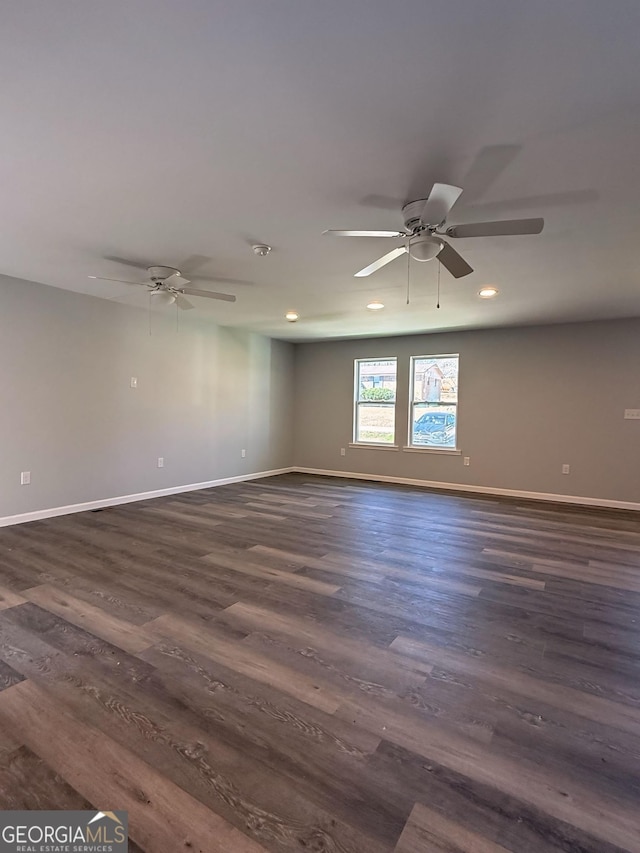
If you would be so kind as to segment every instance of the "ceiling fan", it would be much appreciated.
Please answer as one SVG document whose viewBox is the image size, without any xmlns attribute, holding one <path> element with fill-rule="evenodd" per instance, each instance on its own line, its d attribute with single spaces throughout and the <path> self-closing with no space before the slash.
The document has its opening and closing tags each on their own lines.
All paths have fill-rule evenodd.
<svg viewBox="0 0 640 853">
<path fill-rule="evenodd" d="M 474 270 L 451 245 L 443 240 L 444 235 L 450 238 L 513 235 L 539 234 L 544 226 L 543 218 L 534 218 L 464 224 L 445 227 L 446 219 L 463 190 L 453 185 L 435 183 L 428 198 L 408 202 L 402 208 L 405 229 L 401 231 L 329 230 L 322 233 L 336 236 L 405 238 L 405 243 L 391 251 L 361 270 L 355 273 L 356 277 L 368 276 L 402 255 L 408 252 L 411 258 L 423 262 L 436 257 L 456 279 L 470 274 Z"/>
<path fill-rule="evenodd" d="M 175 304 L 179 309 L 189 310 L 195 307 L 184 295 L 203 297 L 231 302 L 237 301 L 235 295 L 221 293 L 189 287 L 190 280 L 184 277 L 178 269 L 165 266 L 149 266 L 147 269 L 148 281 L 134 281 L 94 276 L 88 276 L 92 279 L 116 282 L 146 287 L 150 295 L 164 300 L 168 304 Z"/>
</svg>

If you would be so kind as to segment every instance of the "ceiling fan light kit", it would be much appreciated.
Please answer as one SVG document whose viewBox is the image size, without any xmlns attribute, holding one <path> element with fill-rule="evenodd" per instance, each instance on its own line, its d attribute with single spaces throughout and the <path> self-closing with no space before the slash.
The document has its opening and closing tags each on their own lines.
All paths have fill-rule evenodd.
<svg viewBox="0 0 640 853">
<path fill-rule="evenodd" d="M 453 238 L 539 234 L 544 226 L 544 219 L 536 218 L 463 224 L 446 227 L 446 220 L 463 190 L 455 185 L 435 183 L 428 198 L 413 200 L 403 206 L 402 213 L 405 229 L 401 231 L 343 230 L 327 230 L 325 234 L 342 237 L 372 237 L 404 239 L 404 244 L 391 251 L 361 270 L 355 273 L 356 277 L 368 276 L 407 252 L 416 261 L 425 262 L 437 257 L 441 264 L 457 279 L 474 272 L 472 268 L 462 257 L 443 237 Z"/>
<path fill-rule="evenodd" d="M 154 302 L 160 302 L 164 303 L 168 305 L 176 303 L 176 296 L 173 292 L 165 290 L 150 290 L 149 294 L 154 300 Z"/>
<path fill-rule="evenodd" d="M 438 238 L 427 233 L 423 233 L 414 238 L 409 241 L 408 248 L 409 253 L 412 259 L 421 262 L 425 262 L 434 259 L 444 247 L 443 241 Z"/>
</svg>

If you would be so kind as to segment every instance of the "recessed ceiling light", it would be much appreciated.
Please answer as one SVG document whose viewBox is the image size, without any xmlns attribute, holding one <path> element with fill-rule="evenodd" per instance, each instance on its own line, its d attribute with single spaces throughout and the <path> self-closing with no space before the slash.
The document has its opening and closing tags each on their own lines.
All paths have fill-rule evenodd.
<svg viewBox="0 0 640 853">
<path fill-rule="evenodd" d="M 299 315 L 297 312 L 293 311 L 289 311 L 285 314 L 285 318 L 290 322 L 295 322 L 299 319 Z"/>
<path fill-rule="evenodd" d="M 385 307 L 383 303 L 377 300 L 375 300 L 367 304 L 367 309 L 375 311 L 383 309 Z"/>
<path fill-rule="evenodd" d="M 479 290 L 478 295 L 482 298 L 486 299 L 495 297 L 499 292 L 497 288 L 493 286 L 487 286 Z"/>
</svg>

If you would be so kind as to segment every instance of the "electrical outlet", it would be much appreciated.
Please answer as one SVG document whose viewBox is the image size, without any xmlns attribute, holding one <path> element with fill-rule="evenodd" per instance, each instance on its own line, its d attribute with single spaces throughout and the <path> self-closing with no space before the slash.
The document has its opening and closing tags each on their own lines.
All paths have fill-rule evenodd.
<svg viewBox="0 0 640 853">
<path fill-rule="evenodd" d="M 137 381 L 138 383 L 137 377 L 131 377 L 130 382 L 130 387 L 133 389 L 137 388 Z"/>
<path fill-rule="evenodd" d="M 29 485 L 31 481 L 31 472 L 29 471 L 23 471 L 25 472 L 21 472 L 21 480 L 20 478 L 21 485 Z"/>
<path fill-rule="evenodd" d="M 562 475 L 566 475 L 570 474 L 570 465 L 566 463 L 562 465 Z"/>
<path fill-rule="evenodd" d="M 340 451 L 340 455 L 344 457 L 345 455 L 346 457 L 346 450 L 345 448 L 341 448 Z"/>
<path fill-rule="evenodd" d="M 469 456 L 465 456 L 464 458 L 463 456 L 463 465 L 465 466 L 469 466 L 470 464 L 470 458 Z"/>
<path fill-rule="evenodd" d="M 624 416 L 625 419 L 640 419 L 640 409 L 625 409 Z"/>
<path fill-rule="evenodd" d="M 159 468 L 163 468 L 164 466 L 164 457 L 158 457 L 157 462 L 157 467 Z"/>
<path fill-rule="evenodd" d="M 241 452 L 241 456 L 242 458 L 246 458 L 246 449 L 242 449 Z"/>
</svg>

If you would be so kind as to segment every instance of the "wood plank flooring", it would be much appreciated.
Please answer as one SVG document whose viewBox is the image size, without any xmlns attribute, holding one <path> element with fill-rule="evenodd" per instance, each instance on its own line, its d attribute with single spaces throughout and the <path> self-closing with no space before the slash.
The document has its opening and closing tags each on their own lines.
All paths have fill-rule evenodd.
<svg viewBox="0 0 640 853">
<path fill-rule="evenodd" d="M 447 494 L 407 488 L 293 474 L 0 529 L 0 808 L 128 809 L 132 851 L 151 853 L 302 853 L 640 853 L 640 518 L 632 514 Z"/>
</svg>

